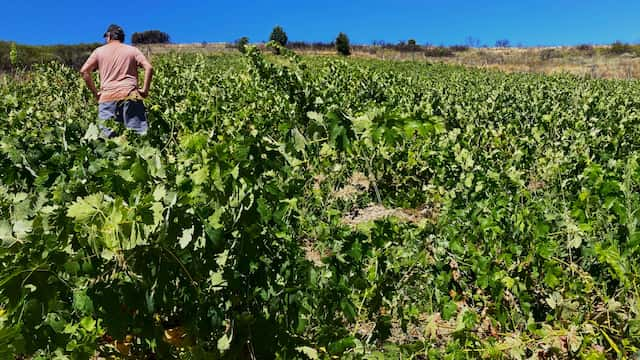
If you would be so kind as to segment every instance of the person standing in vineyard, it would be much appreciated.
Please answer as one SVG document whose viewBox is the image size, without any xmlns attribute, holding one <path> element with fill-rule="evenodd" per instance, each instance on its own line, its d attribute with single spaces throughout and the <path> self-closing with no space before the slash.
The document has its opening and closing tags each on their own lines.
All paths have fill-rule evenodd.
<svg viewBox="0 0 640 360">
<path fill-rule="evenodd" d="M 146 134 L 148 127 L 143 101 L 148 95 L 153 73 L 153 67 L 140 50 L 135 47 L 124 44 L 125 35 L 123 29 L 117 25 L 110 25 L 104 35 L 106 44 L 94 50 L 82 67 L 80 71 L 88 87 L 93 94 L 99 105 L 99 119 L 104 120 L 113 119 L 118 122 L 123 123 L 126 128 L 131 129 L 141 135 Z M 138 67 L 144 68 L 145 72 L 142 90 L 138 86 Z M 97 89 L 92 78 L 91 73 L 97 69 L 100 76 L 100 90 Z M 100 124 L 103 135 L 109 138 L 116 136 L 114 131 Z"/>
</svg>

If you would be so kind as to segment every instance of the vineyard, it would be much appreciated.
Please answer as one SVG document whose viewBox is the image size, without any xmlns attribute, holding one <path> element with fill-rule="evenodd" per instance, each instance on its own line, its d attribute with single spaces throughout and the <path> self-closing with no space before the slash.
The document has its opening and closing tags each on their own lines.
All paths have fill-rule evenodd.
<svg viewBox="0 0 640 360">
<path fill-rule="evenodd" d="M 277 58 L 249 47 L 247 55 L 164 55 L 154 58 L 155 78 L 147 105 L 151 129 L 145 138 L 120 128 L 121 137 L 102 140 L 95 122 L 98 110 L 78 73 L 69 68 L 53 64 L 0 78 L 0 359 L 87 359 L 93 357 L 136 359 L 365 359 L 401 358 L 608 359 L 632 357 L 640 348 L 640 85 L 634 81 L 593 80 L 565 75 L 509 74 L 444 65 L 298 56 L 284 49 Z"/>
</svg>

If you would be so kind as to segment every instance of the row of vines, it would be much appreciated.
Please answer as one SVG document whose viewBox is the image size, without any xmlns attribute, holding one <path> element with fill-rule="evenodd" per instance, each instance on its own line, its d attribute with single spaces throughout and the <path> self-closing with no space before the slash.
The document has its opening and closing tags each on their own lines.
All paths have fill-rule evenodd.
<svg viewBox="0 0 640 360">
<path fill-rule="evenodd" d="M 156 74 L 148 107 L 151 132 L 142 138 L 121 128 L 119 137 L 103 140 L 95 123 L 97 108 L 75 71 L 55 64 L 0 78 L 0 359 L 87 359 L 93 356 L 140 359 L 391 358 L 622 358 L 636 353 L 640 344 L 640 291 L 638 287 L 640 247 L 640 86 L 635 82 L 593 80 L 561 75 L 508 74 L 440 65 L 299 57 L 283 48 L 281 57 L 266 56 L 253 47 L 244 56 L 167 55 L 153 59 Z"/>
</svg>

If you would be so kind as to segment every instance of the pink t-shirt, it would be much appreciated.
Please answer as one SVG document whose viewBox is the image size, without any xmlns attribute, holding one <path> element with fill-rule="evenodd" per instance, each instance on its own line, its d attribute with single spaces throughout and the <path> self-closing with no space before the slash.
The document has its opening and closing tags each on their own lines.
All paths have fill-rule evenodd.
<svg viewBox="0 0 640 360">
<path fill-rule="evenodd" d="M 105 102 L 121 100 L 127 98 L 131 92 L 138 89 L 138 68 L 148 61 L 138 48 L 118 42 L 111 42 L 96 49 L 90 56 L 83 67 L 88 67 L 89 70 L 93 70 L 98 69 L 100 77 L 100 95 L 99 102 Z"/>
</svg>

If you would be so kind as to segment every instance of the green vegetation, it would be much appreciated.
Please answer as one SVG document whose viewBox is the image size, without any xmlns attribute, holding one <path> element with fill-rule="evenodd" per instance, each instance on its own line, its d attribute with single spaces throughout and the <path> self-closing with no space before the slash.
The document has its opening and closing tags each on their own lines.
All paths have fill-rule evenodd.
<svg viewBox="0 0 640 360">
<path fill-rule="evenodd" d="M 633 45 L 617 41 L 608 46 L 607 52 L 612 55 L 620 55 L 627 54 L 635 56 L 640 56 L 640 45 Z"/>
<path fill-rule="evenodd" d="M 80 67 L 88 57 L 92 51 L 100 45 L 96 43 L 90 44 L 66 45 L 38 46 L 21 45 L 10 42 L 0 41 L 0 71 L 8 71 L 17 68 L 24 69 L 28 69 L 37 64 L 43 64 L 54 61 L 76 68 Z"/>
<path fill-rule="evenodd" d="M 637 82 L 593 80 L 574 77 L 500 73 L 449 66 L 328 58 L 301 58 L 281 47 L 282 57 L 266 57 L 250 46 L 245 57 L 177 55 L 154 58 L 155 82 L 148 104 L 151 134 L 143 138 L 127 132 L 113 140 L 99 140 L 91 97 L 74 70 L 55 64 L 38 68 L 15 81 L 5 77 L 0 88 L 0 358 L 23 353 L 34 359 L 86 359 L 97 349 L 103 356 L 129 354 L 138 359 L 152 353 L 159 359 L 263 358 L 428 358 L 620 358 L 634 354 L 640 345 L 639 245 L 640 183 L 638 115 L 640 88 Z"/>
<path fill-rule="evenodd" d="M 10 59 L 10 62 L 11 66 L 15 69 L 17 69 L 18 65 L 18 54 L 17 47 L 15 43 L 11 43 L 10 51 L 9 55 Z"/>
<path fill-rule="evenodd" d="M 238 50 L 239 51 L 243 54 L 246 53 L 246 48 L 249 43 L 249 38 L 245 36 L 243 37 L 242 37 L 236 41 L 236 46 Z"/>
</svg>

